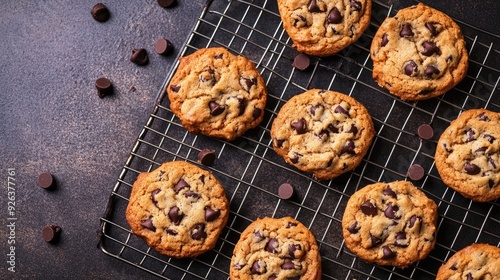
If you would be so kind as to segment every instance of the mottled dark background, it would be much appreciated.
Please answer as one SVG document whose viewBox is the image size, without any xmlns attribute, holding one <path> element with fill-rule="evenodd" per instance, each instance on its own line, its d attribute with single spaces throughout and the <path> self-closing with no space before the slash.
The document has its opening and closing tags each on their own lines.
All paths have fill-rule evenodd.
<svg viewBox="0 0 500 280">
<path fill-rule="evenodd" d="M 111 19 L 105 23 L 94 22 L 89 10 L 98 1 L 20 1 L 2 1 L 0 13 L 0 179 L 2 186 L 0 197 L 0 220 L 0 279 L 141 279 L 152 276 L 127 264 L 107 256 L 97 249 L 99 220 L 104 211 L 109 194 L 140 131 L 150 112 L 163 82 L 204 5 L 204 0 L 187 1 L 179 0 L 175 7 L 167 9 L 159 7 L 154 0 L 142 1 L 119 1 L 111 0 L 104 2 L 111 11 Z M 425 1 L 455 18 L 499 34 L 500 3 L 496 0 L 476 1 Z M 6 192 L 8 167 L 16 170 L 16 274 L 8 272 L 6 263 L 7 245 L 7 196 Z M 50 222 L 60 225 L 63 230 L 60 242 L 54 245 L 45 243 L 40 234 L 42 227 Z M 115 87 L 115 95 L 101 99 L 97 96 L 94 86 L 95 79 L 101 76 L 109 77 Z M 153 50 L 154 41 L 162 36 L 171 40 L 177 49 L 168 57 L 159 57 Z M 46 191 L 36 186 L 36 177 L 42 171 L 49 171 L 57 178 L 57 188 L 53 191 Z M 142 48 L 149 50 L 150 64 L 142 68 L 128 61 L 132 48 Z M 398 9 L 414 2 L 406 1 L 388 1 Z"/>
</svg>

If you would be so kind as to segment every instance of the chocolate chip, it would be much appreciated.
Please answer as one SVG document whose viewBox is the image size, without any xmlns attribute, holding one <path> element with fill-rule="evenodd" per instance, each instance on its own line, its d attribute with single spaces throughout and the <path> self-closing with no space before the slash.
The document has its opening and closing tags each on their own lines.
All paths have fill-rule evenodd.
<svg viewBox="0 0 500 280">
<path fill-rule="evenodd" d="M 390 246 L 384 246 L 382 247 L 383 257 L 381 258 L 385 259 L 394 258 L 396 255 L 397 254 L 388 247 Z"/>
<path fill-rule="evenodd" d="M 488 156 L 488 163 L 495 169 L 496 169 L 496 165 L 495 162 L 492 158 Z"/>
<path fill-rule="evenodd" d="M 407 176 L 411 179 L 417 181 L 423 178 L 425 174 L 425 172 L 422 166 L 418 164 L 414 164 L 408 169 L 407 174 Z"/>
<path fill-rule="evenodd" d="M 190 197 L 195 199 L 196 200 L 201 197 L 200 194 L 197 193 L 193 191 L 188 191 L 183 195 L 187 198 L 191 198 Z"/>
<path fill-rule="evenodd" d="M 213 85 L 214 85 L 216 81 L 215 72 L 212 68 L 205 68 L 199 75 L 199 81 L 203 83 L 207 83 L 212 86 Z"/>
<path fill-rule="evenodd" d="M 173 49 L 173 44 L 168 40 L 164 38 L 160 38 L 155 42 L 154 49 L 157 54 L 162 55 L 166 55 L 170 53 Z"/>
<path fill-rule="evenodd" d="M 397 234 L 395 238 L 395 243 L 393 244 L 399 247 L 408 247 L 409 244 L 408 243 L 406 239 L 406 233 L 402 232 L 401 232 Z"/>
<path fill-rule="evenodd" d="M 354 234 L 358 233 L 357 225 L 357 221 L 356 221 L 353 223 L 349 226 L 348 226 L 347 230 L 351 233 Z"/>
<path fill-rule="evenodd" d="M 293 157 L 290 158 L 290 160 L 293 164 L 297 164 L 301 155 L 297 153 L 295 153 L 294 152 Z"/>
<path fill-rule="evenodd" d="M 289 228 L 297 226 L 299 224 L 292 222 L 288 222 L 287 226 L 285 227 L 288 228 Z"/>
<path fill-rule="evenodd" d="M 414 215 L 410 217 L 409 224 L 409 228 L 413 228 L 413 227 L 417 221 L 418 220 L 422 219 L 421 218 L 416 216 L 417 215 Z"/>
<path fill-rule="evenodd" d="M 262 241 L 264 238 L 264 237 L 261 231 L 259 230 L 255 230 L 254 233 L 254 238 L 257 239 L 258 242 Z"/>
<path fill-rule="evenodd" d="M 385 216 L 390 219 L 394 219 L 399 217 L 396 217 L 396 213 L 399 209 L 399 207 L 395 205 L 393 207 L 392 202 L 389 202 L 387 205 L 386 209 L 384 211 Z"/>
<path fill-rule="evenodd" d="M 110 13 L 108 8 L 102 3 L 96 3 L 91 10 L 91 14 L 94 19 L 99 22 L 103 22 L 107 21 L 110 17 Z"/>
<path fill-rule="evenodd" d="M 222 59 L 223 57 L 223 53 L 221 53 L 216 55 L 213 57 L 216 59 Z"/>
<path fill-rule="evenodd" d="M 295 57 L 293 61 L 292 66 L 302 71 L 306 70 L 310 65 L 310 60 L 308 56 L 304 54 L 301 53 L 296 56 Z"/>
<path fill-rule="evenodd" d="M 344 115 L 349 115 L 349 112 L 344 108 L 340 105 L 338 105 L 334 110 L 335 113 L 346 114 Z"/>
<path fill-rule="evenodd" d="M 414 35 L 411 25 L 407 23 L 406 23 L 402 25 L 400 32 L 400 36 L 403 37 L 413 37 Z"/>
<path fill-rule="evenodd" d="M 339 10 L 335 7 L 329 12 L 329 13 L 326 20 L 328 24 L 336 24 L 341 23 L 343 18 Z"/>
<path fill-rule="evenodd" d="M 346 132 L 350 133 L 353 133 L 355 136 L 358 132 L 358 128 L 353 124 L 350 129 L 350 130 Z"/>
<path fill-rule="evenodd" d="M 381 45 L 382 47 L 386 46 L 389 41 L 388 39 L 388 35 L 386 32 L 382 37 Z"/>
<path fill-rule="evenodd" d="M 318 109 L 324 107 L 321 105 L 314 105 L 310 107 L 310 112 L 312 116 L 315 116 L 316 114 L 316 112 Z"/>
<path fill-rule="evenodd" d="M 420 138 L 427 140 L 428 140 L 432 139 L 433 135 L 433 129 L 430 125 L 426 124 L 421 124 L 423 125 L 420 125 L 417 132 Z"/>
<path fill-rule="evenodd" d="M 452 270 L 457 270 L 458 269 L 457 266 L 457 262 L 455 262 L 455 264 L 454 262 L 450 268 Z"/>
<path fill-rule="evenodd" d="M 481 171 L 480 167 L 472 163 L 468 162 L 464 164 L 464 167 L 465 171 L 470 175 L 476 175 L 480 173 Z"/>
<path fill-rule="evenodd" d="M 156 231 L 156 227 L 154 226 L 152 221 L 152 217 L 149 218 L 141 222 L 141 225 L 146 228 L 147 228 L 152 231 Z"/>
<path fill-rule="evenodd" d="M 348 153 L 346 154 L 354 155 L 355 153 L 355 145 L 353 141 L 352 140 L 348 140 L 341 150 L 340 155 Z"/>
<path fill-rule="evenodd" d="M 197 158 L 199 163 L 200 163 L 206 166 L 212 166 L 214 163 L 216 158 L 215 154 L 215 150 L 209 149 L 202 149 L 198 154 Z"/>
<path fill-rule="evenodd" d="M 282 148 L 283 144 L 285 141 L 286 140 L 280 140 L 275 138 L 274 142 L 276 147 L 281 148 Z"/>
<path fill-rule="evenodd" d="M 251 274 L 262 274 L 266 272 L 265 263 L 263 260 L 256 260 L 252 265 L 251 269 L 250 270 Z"/>
<path fill-rule="evenodd" d="M 165 231 L 168 235 L 176 236 L 178 234 L 175 230 L 168 228 L 166 228 Z"/>
<path fill-rule="evenodd" d="M 306 122 L 304 118 L 302 118 L 296 121 L 291 122 L 291 124 L 290 124 L 293 129 L 295 129 L 298 134 L 303 134 L 307 132 Z"/>
<path fill-rule="evenodd" d="M 156 207 L 158 207 L 157 203 L 159 202 L 156 199 L 156 195 L 162 190 L 158 188 L 154 190 L 151 193 L 151 199 L 153 203 L 154 203 Z"/>
<path fill-rule="evenodd" d="M 289 244 L 288 249 L 288 253 L 291 258 L 295 258 L 295 251 L 300 250 L 301 250 L 301 245 L 299 244 Z"/>
<path fill-rule="evenodd" d="M 178 92 L 180 89 L 180 85 L 171 85 L 170 88 L 173 92 Z"/>
<path fill-rule="evenodd" d="M 53 189 L 55 185 L 55 181 L 54 178 L 51 173 L 47 172 L 42 172 L 44 173 L 40 173 L 37 179 L 37 185 L 41 188 L 49 190 L 49 189 Z"/>
<path fill-rule="evenodd" d="M 381 244 L 383 242 L 382 239 L 379 238 L 374 236 L 371 234 L 370 233 L 371 247 L 374 247 Z"/>
<path fill-rule="evenodd" d="M 410 60 L 405 66 L 404 69 L 404 73 L 409 76 L 411 76 L 417 72 L 417 65 L 414 60 Z"/>
<path fill-rule="evenodd" d="M 329 131 L 331 131 L 333 133 L 338 133 L 339 131 L 339 129 L 332 124 L 329 124 L 327 127 Z"/>
<path fill-rule="evenodd" d="M 257 79 L 255 78 L 247 78 L 241 77 L 240 80 L 240 84 L 245 90 L 245 91 L 249 92 L 252 87 L 253 86 L 257 84 Z"/>
<path fill-rule="evenodd" d="M 362 5 L 360 1 L 350 0 L 350 6 L 353 11 L 360 11 L 362 7 Z"/>
<path fill-rule="evenodd" d="M 190 186 L 184 179 L 180 179 L 174 186 L 174 191 L 177 193 L 181 190 L 185 188 L 190 188 Z"/>
<path fill-rule="evenodd" d="M 252 117 L 255 119 L 259 118 L 262 114 L 262 109 L 255 107 L 254 106 L 254 110 L 252 114 Z"/>
<path fill-rule="evenodd" d="M 247 103 L 246 99 L 238 97 L 237 99 L 238 101 L 238 116 L 240 116 L 244 114 Z"/>
<path fill-rule="evenodd" d="M 215 101 L 210 101 L 208 105 L 209 105 L 210 113 L 213 116 L 217 116 L 223 113 L 225 109 L 224 107 L 219 104 Z"/>
<path fill-rule="evenodd" d="M 179 225 L 181 221 L 184 216 L 184 214 L 180 213 L 180 209 L 176 206 L 175 206 L 171 208 L 168 213 L 168 216 L 174 225 Z"/>
<path fill-rule="evenodd" d="M 487 140 L 488 142 L 492 143 L 497 139 L 493 136 L 488 134 L 484 134 L 483 138 Z"/>
<path fill-rule="evenodd" d="M 376 216 L 377 214 L 377 208 L 368 200 L 366 201 L 360 205 L 360 210 L 366 215 L 372 216 Z"/>
<path fill-rule="evenodd" d="M 132 50 L 132 54 L 130 58 L 130 61 L 140 66 L 144 66 L 148 64 L 149 60 L 147 52 L 144 48 L 139 48 L 141 49 L 134 49 Z"/>
<path fill-rule="evenodd" d="M 382 193 L 385 195 L 395 198 L 397 198 L 397 194 L 391 189 L 389 185 L 387 185 L 385 189 L 384 189 Z"/>
<path fill-rule="evenodd" d="M 466 280 L 473 280 L 474 279 L 471 273 L 469 272 L 466 276 Z"/>
<path fill-rule="evenodd" d="M 308 10 L 311 12 L 321 12 L 321 10 L 317 4 L 317 1 L 315 0 L 311 0 L 310 5 L 309 3 Z"/>
<path fill-rule="evenodd" d="M 434 54 L 439 54 L 441 53 L 439 48 L 438 48 L 434 42 L 426 41 L 424 41 L 422 45 L 424 49 L 421 53 L 426 56 L 430 56 Z"/>
<path fill-rule="evenodd" d="M 44 241 L 52 243 L 56 243 L 59 239 L 61 231 L 62 231 L 60 226 L 55 225 L 51 224 L 52 225 L 47 225 L 43 227 L 41 233 L 44 240 Z"/>
<path fill-rule="evenodd" d="M 205 209 L 205 220 L 208 222 L 212 221 L 216 219 L 220 216 L 220 210 L 215 210 L 213 209 L 209 206 L 205 206 L 204 211 Z"/>
<path fill-rule="evenodd" d="M 469 128 L 465 133 L 467 136 L 466 140 L 464 141 L 469 142 L 470 142 L 474 140 L 475 140 L 475 133 L 473 129 L 471 128 Z"/>
<path fill-rule="evenodd" d="M 157 0 L 158 5 L 164 8 L 168 8 L 174 6 L 172 5 L 176 4 L 176 0 Z"/>
<path fill-rule="evenodd" d="M 489 179 L 488 181 L 488 185 L 491 189 L 492 188 L 495 186 L 495 181 L 491 179 Z"/>
<path fill-rule="evenodd" d="M 425 26 L 429 31 L 432 36 L 436 36 L 438 33 L 438 32 L 434 24 L 435 23 L 427 22 L 426 21 Z"/>
<path fill-rule="evenodd" d="M 268 252 L 272 253 L 276 253 L 278 252 L 277 249 L 279 246 L 278 240 L 275 238 L 271 238 L 266 245 L 265 250 Z"/>
<path fill-rule="evenodd" d="M 438 75 L 440 73 L 439 69 L 438 69 L 434 66 L 433 65 L 429 65 L 429 67 L 428 65 L 424 71 L 424 73 L 428 78 L 432 78 L 433 75 Z"/>
<path fill-rule="evenodd" d="M 197 225 L 196 223 L 191 231 L 191 235 L 192 239 L 196 240 L 200 240 L 206 238 L 207 236 L 206 232 L 205 231 L 205 224 L 203 223 L 198 223 Z"/>
<path fill-rule="evenodd" d="M 295 192 L 293 187 L 291 184 L 287 183 L 284 183 L 280 185 L 278 190 L 278 194 L 280 198 L 286 200 L 291 199 L 294 195 Z"/>
<path fill-rule="evenodd" d="M 482 114 L 478 115 L 478 119 L 481 121 L 484 121 L 489 122 L 490 120 L 486 114 L 484 113 L 480 113 Z"/>
<path fill-rule="evenodd" d="M 477 153 L 484 153 L 486 151 L 488 147 L 484 146 L 482 147 L 481 147 L 475 150 L 474 152 Z"/>
<path fill-rule="evenodd" d="M 451 55 L 450 55 L 446 58 L 446 62 L 449 63 L 453 60 L 453 56 Z"/>
<path fill-rule="evenodd" d="M 287 270 L 291 269 L 295 269 L 295 265 L 292 261 L 291 259 L 286 258 L 285 257 L 284 262 L 281 266 L 282 269 Z"/>
<path fill-rule="evenodd" d="M 104 98 L 105 96 L 110 95 L 113 93 L 113 87 L 111 82 L 108 78 L 102 77 L 97 79 L 96 78 L 95 84 L 96 90 L 97 88 L 97 93 L 100 98 Z"/>
</svg>

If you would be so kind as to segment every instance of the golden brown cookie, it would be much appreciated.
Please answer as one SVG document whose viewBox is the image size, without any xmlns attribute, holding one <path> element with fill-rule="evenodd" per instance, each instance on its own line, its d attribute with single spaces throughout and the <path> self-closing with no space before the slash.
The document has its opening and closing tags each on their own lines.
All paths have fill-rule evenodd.
<svg viewBox="0 0 500 280">
<path fill-rule="evenodd" d="M 451 122 L 449 126 L 441 135 L 436 148 L 435 157 L 436 167 L 444 183 L 466 197 L 479 202 L 486 202 L 500 197 L 500 113 L 498 113 L 483 109 L 472 109 L 463 112 L 458 118 Z"/>
<path fill-rule="evenodd" d="M 312 173 L 319 179 L 330 179 L 338 176 L 353 169 L 361 163 L 362 159 L 368 150 L 375 133 L 372 120 L 366 108 L 352 97 L 338 92 L 316 89 L 311 89 L 292 98 L 282 106 L 272 125 L 271 134 L 274 150 L 288 163 L 303 171 Z"/>
<path fill-rule="evenodd" d="M 175 161 L 163 164 L 154 171 L 140 173 L 133 185 L 129 203 L 126 210 L 126 218 L 131 228 L 133 233 L 143 238 L 148 245 L 160 253 L 172 257 L 179 258 L 196 256 L 213 248 L 220 233 L 226 224 L 229 213 L 229 204 L 223 188 L 217 179 L 209 172 L 189 163 L 181 161 Z"/>
<path fill-rule="evenodd" d="M 436 242 L 436 227 L 438 212 L 436 203 L 430 199 L 410 182 L 406 181 L 396 181 L 389 183 L 376 183 L 368 185 L 354 193 L 348 201 L 342 220 L 342 230 L 346 246 L 359 257 L 367 262 L 404 268 L 413 263 L 426 257 L 433 248 Z"/>
<path fill-rule="evenodd" d="M 258 219 L 248 226 L 242 233 L 234 249 L 230 267 L 230 279 L 234 280 L 239 279 L 264 279 L 268 280 L 285 279 L 317 280 L 321 279 L 321 259 L 316 241 L 312 233 L 300 222 L 290 217 L 279 218 L 281 219 L 266 217 L 262 219 Z"/>
<path fill-rule="evenodd" d="M 372 0 L 278 0 L 278 6 L 285 31 L 288 33 L 298 51 L 312 55 L 319 56 L 327 56 L 335 54 L 344 48 L 353 43 L 359 38 L 370 23 Z"/>
<path fill-rule="evenodd" d="M 243 56 L 236 56 L 225 49 L 220 47 L 201 49 L 185 57 L 181 57 L 179 66 L 168 86 L 167 91 L 170 102 L 170 107 L 174 114 L 180 119 L 183 126 L 190 132 L 229 140 L 233 140 L 244 133 L 249 129 L 256 127 L 263 119 L 265 106 L 267 98 L 267 90 L 264 81 L 252 62 Z"/>
<path fill-rule="evenodd" d="M 455 86 L 466 76 L 468 65 L 468 55 L 464 39 L 459 26 L 447 15 L 423 4 L 419 4 L 401 10 L 393 17 L 386 18 L 377 31 L 372 42 L 370 50 L 373 63 L 373 77 L 381 87 L 388 89 L 390 93 L 404 100 L 423 100 L 441 95 Z"/>
<path fill-rule="evenodd" d="M 486 280 L 489 279 L 500 279 L 500 248 L 486 244 L 473 244 L 466 247 L 457 252 L 444 264 L 440 268 L 437 273 L 436 280 L 458 280 L 467 279 L 465 280 L 482 279 Z"/>
</svg>

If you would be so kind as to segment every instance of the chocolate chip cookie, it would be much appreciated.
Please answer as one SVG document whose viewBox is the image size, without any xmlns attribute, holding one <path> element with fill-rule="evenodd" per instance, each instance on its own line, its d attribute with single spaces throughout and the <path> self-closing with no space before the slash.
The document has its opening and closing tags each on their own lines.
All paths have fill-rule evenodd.
<svg viewBox="0 0 500 280">
<path fill-rule="evenodd" d="M 180 119 L 183 126 L 190 132 L 229 140 L 233 140 L 248 130 L 255 127 L 262 121 L 267 97 L 267 90 L 263 79 L 252 62 L 245 57 L 233 55 L 223 47 L 201 49 L 187 56 L 179 58 L 180 64 L 168 86 L 167 91 L 170 102 L 170 107 L 174 114 Z"/>
<path fill-rule="evenodd" d="M 335 54 L 347 46 L 353 43 L 359 38 L 370 23 L 372 0 L 278 0 L 278 6 L 285 31 L 288 33 L 298 51 L 317 56 L 327 56 Z"/>
<path fill-rule="evenodd" d="M 272 124 L 271 133 L 273 147 L 277 154 L 283 157 L 286 162 L 303 171 L 312 173 L 319 179 L 331 179 L 351 170 L 360 164 L 370 145 L 374 136 L 374 128 L 372 120 L 366 108 L 352 97 L 338 92 L 316 89 L 312 89 L 293 97 L 283 105 Z"/>
<path fill-rule="evenodd" d="M 412 263 L 425 258 L 434 247 L 436 240 L 436 226 L 438 211 L 436 203 L 430 199 L 410 182 L 406 181 L 396 181 L 389 183 L 376 183 L 368 185 L 354 193 L 348 201 L 342 220 L 342 230 L 346 246 L 359 257 L 367 262 L 404 268 Z"/>
<path fill-rule="evenodd" d="M 441 266 L 437 273 L 436 280 L 458 280 L 465 279 L 469 280 L 478 279 L 500 279 L 500 248 L 486 244 L 473 244 L 455 253 L 445 264 Z"/>
<path fill-rule="evenodd" d="M 266 217 L 262 219 L 258 219 L 248 226 L 242 233 L 234 249 L 230 267 L 230 279 L 267 279 L 271 280 L 278 279 L 301 279 L 314 280 L 321 279 L 321 259 L 318 247 L 315 239 L 312 233 L 300 222 L 290 217 L 279 218 L 281 219 Z"/>
<path fill-rule="evenodd" d="M 154 171 L 140 173 L 133 185 L 129 203 L 126 210 L 126 218 L 131 228 L 133 233 L 143 238 L 148 245 L 160 253 L 172 257 L 179 258 L 196 256 L 213 248 L 220 233 L 226 224 L 229 212 L 229 204 L 223 188 L 217 179 L 209 172 L 189 163 L 181 161 L 175 161 L 163 164 Z"/>
<path fill-rule="evenodd" d="M 464 39 L 459 26 L 448 15 L 420 3 L 417 5 L 402 9 L 393 17 L 386 18 L 374 36 L 370 49 L 373 62 L 373 77 L 381 87 L 388 89 L 390 93 L 404 100 L 423 100 L 441 95 L 455 86 L 466 76 L 468 65 L 468 55 Z"/>
<path fill-rule="evenodd" d="M 462 112 L 459 117 L 451 122 L 449 126 L 441 135 L 436 148 L 435 157 L 436 167 L 444 183 L 466 197 L 479 202 L 486 202 L 500 197 L 500 113 L 493 112 L 485 109 L 473 109 Z"/>
</svg>

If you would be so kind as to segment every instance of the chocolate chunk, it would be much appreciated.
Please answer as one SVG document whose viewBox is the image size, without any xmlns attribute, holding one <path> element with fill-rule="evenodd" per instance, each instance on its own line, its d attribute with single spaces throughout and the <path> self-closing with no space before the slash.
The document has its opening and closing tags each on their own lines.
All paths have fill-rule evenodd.
<svg viewBox="0 0 500 280">
<path fill-rule="evenodd" d="M 294 189 L 292 185 L 288 183 L 284 183 L 282 184 L 281 184 L 278 190 L 278 194 L 280 198 L 286 200 L 291 199 L 294 195 Z"/>
<path fill-rule="evenodd" d="M 56 243 L 59 239 L 61 231 L 62 231 L 60 226 L 55 225 L 51 224 L 52 225 L 47 225 L 42 228 L 42 232 L 41 233 L 44 240 L 44 241 L 52 243 Z"/>
<path fill-rule="evenodd" d="M 466 140 L 464 141 L 469 142 L 470 142 L 474 140 L 475 140 L 475 133 L 473 129 L 471 128 L 469 128 L 465 133 L 467 136 Z"/>
<path fill-rule="evenodd" d="M 213 116 L 217 116 L 223 113 L 225 109 L 224 106 L 222 106 L 215 101 L 210 101 L 208 105 L 209 105 L 210 113 Z"/>
<path fill-rule="evenodd" d="M 300 250 L 301 250 L 301 245 L 299 244 L 289 244 L 288 249 L 288 253 L 291 258 L 295 258 L 295 251 Z"/>
<path fill-rule="evenodd" d="M 421 53 L 426 56 L 430 56 L 434 54 L 440 54 L 441 52 L 434 42 L 426 41 L 424 41 L 422 45 L 424 49 Z"/>
<path fill-rule="evenodd" d="M 431 78 L 434 76 L 432 75 L 438 75 L 440 73 L 439 69 L 438 69 L 434 66 L 433 65 L 429 65 L 429 67 L 428 65 L 424 71 L 424 75 L 425 73 L 426 77 Z"/>
<path fill-rule="evenodd" d="M 174 191 L 177 193 L 181 190 L 185 188 L 190 188 L 190 186 L 184 179 L 180 179 L 174 186 Z"/>
<path fill-rule="evenodd" d="M 382 239 L 381 239 L 370 234 L 371 246 L 372 247 L 374 247 L 381 244 L 383 242 Z"/>
<path fill-rule="evenodd" d="M 295 269 L 295 265 L 292 261 L 291 259 L 286 258 L 285 257 L 284 262 L 281 266 L 282 269 L 287 270 L 291 269 Z"/>
<path fill-rule="evenodd" d="M 205 68 L 199 75 L 199 81 L 203 83 L 206 83 L 212 86 L 214 85 L 216 81 L 215 72 L 212 68 Z"/>
<path fill-rule="evenodd" d="M 457 262 L 455 262 L 455 264 L 454 262 L 450 268 L 452 270 L 457 270 L 458 269 L 457 266 Z"/>
<path fill-rule="evenodd" d="M 358 233 L 357 225 L 357 221 L 356 221 L 353 223 L 349 226 L 348 226 L 347 230 L 351 233 L 354 234 Z"/>
<path fill-rule="evenodd" d="M 96 78 L 95 84 L 96 90 L 97 88 L 97 93 L 100 98 L 104 98 L 105 96 L 110 95 L 113 93 L 113 86 L 111 82 L 108 78 L 102 77 L 97 79 Z"/>
<path fill-rule="evenodd" d="M 240 116 L 244 114 L 247 103 L 246 99 L 238 97 L 237 99 L 238 101 L 238 116 Z"/>
<path fill-rule="evenodd" d="M 55 181 L 54 178 L 51 173 L 47 172 L 42 172 L 44 173 L 40 173 L 37 179 L 37 185 L 41 188 L 49 190 L 49 189 L 53 189 L 55 185 Z"/>
<path fill-rule="evenodd" d="M 488 147 L 484 146 L 482 147 L 481 147 L 475 150 L 474 152 L 477 153 L 484 153 L 486 151 Z"/>
<path fill-rule="evenodd" d="M 410 217 L 409 223 L 408 227 L 410 228 L 414 228 L 413 227 L 418 220 L 421 220 L 421 218 L 416 216 L 417 215 L 414 215 Z"/>
<path fill-rule="evenodd" d="M 158 203 L 157 205 L 158 201 L 156 199 L 156 195 L 162 190 L 158 188 L 154 190 L 151 193 L 151 199 L 153 203 L 154 203 L 156 207 L 158 207 Z"/>
<path fill-rule="evenodd" d="M 343 18 L 339 10 L 335 7 L 329 12 L 329 13 L 326 20 L 328 24 L 336 24 L 341 23 Z"/>
<path fill-rule="evenodd" d="M 176 4 L 176 0 L 157 0 L 158 5 L 164 8 L 168 8 L 174 6 Z"/>
<path fill-rule="evenodd" d="M 171 85 L 170 88 L 173 92 L 178 92 L 180 89 L 180 85 Z"/>
<path fill-rule="evenodd" d="M 173 44 L 168 40 L 164 38 L 160 38 L 155 42 L 154 49 L 157 54 L 162 55 L 166 55 L 173 51 Z"/>
<path fill-rule="evenodd" d="M 279 243 L 277 239 L 275 238 L 271 238 L 266 245 L 265 250 L 268 252 L 272 253 L 276 253 L 278 252 L 277 249 L 279 247 Z"/>
<path fill-rule="evenodd" d="M 205 220 L 208 222 L 212 221 L 216 219 L 220 216 L 220 210 L 215 210 L 213 209 L 209 206 L 205 206 L 204 211 L 205 209 Z"/>
<path fill-rule="evenodd" d="M 407 176 L 411 179 L 417 181 L 421 179 L 425 176 L 425 172 L 422 166 L 418 164 L 414 164 L 408 169 L 407 174 Z"/>
<path fill-rule="evenodd" d="M 254 106 L 254 110 L 252 114 L 252 117 L 255 119 L 259 118 L 262 114 L 262 109 L 255 107 Z"/>
<path fill-rule="evenodd" d="M 414 60 L 410 60 L 405 66 L 404 69 L 404 73 L 409 76 L 411 76 L 417 72 L 417 65 Z"/>
<path fill-rule="evenodd" d="M 306 70 L 310 65 L 310 60 L 308 56 L 304 54 L 300 53 L 294 58 L 292 65 L 294 67 L 302 71 Z"/>
<path fill-rule="evenodd" d="M 354 133 L 352 134 L 355 135 L 358 133 L 358 129 L 353 123 L 349 131 L 346 132 L 350 133 Z"/>
<path fill-rule="evenodd" d="M 366 215 L 372 216 L 376 216 L 377 214 L 377 208 L 368 200 L 366 201 L 360 205 L 360 210 Z"/>
<path fill-rule="evenodd" d="M 152 231 L 156 231 L 156 227 L 154 226 L 152 221 L 152 217 L 149 218 L 141 222 L 141 225 L 146 228 L 147 228 Z"/>
<path fill-rule="evenodd" d="M 384 211 L 385 216 L 390 219 L 396 219 L 400 217 L 396 217 L 396 213 L 399 209 L 399 207 L 395 205 L 393 207 L 392 202 L 390 202 L 387 204 L 387 208 Z"/>
<path fill-rule="evenodd" d="M 290 222 L 289 222 L 286 227 L 286 228 L 290 228 L 298 225 L 296 224 L 298 223 Z"/>
<path fill-rule="evenodd" d="M 383 257 L 381 258 L 385 259 L 394 258 L 396 256 L 396 252 L 392 251 L 389 246 L 384 246 L 382 247 Z"/>
<path fill-rule="evenodd" d="M 407 23 L 406 23 L 402 25 L 400 32 L 400 36 L 403 37 L 413 37 L 414 35 L 411 25 Z"/>
<path fill-rule="evenodd" d="M 469 272 L 466 276 L 466 280 L 473 280 L 474 279 L 471 273 Z"/>
<path fill-rule="evenodd" d="M 183 195 L 187 198 L 191 198 L 190 197 L 195 199 L 196 200 L 201 197 L 200 194 L 197 193 L 193 191 L 188 191 Z"/>
<path fill-rule="evenodd" d="M 446 62 L 449 63 L 453 60 L 453 56 L 451 55 L 450 55 L 446 58 Z"/>
<path fill-rule="evenodd" d="M 291 127 L 296 130 L 298 134 L 303 134 L 307 132 L 306 122 L 304 118 L 302 118 L 296 121 L 291 122 Z"/>
<path fill-rule="evenodd" d="M 254 231 L 254 238 L 258 240 L 256 241 L 260 241 L 259 242 L 263 240 L 264 238 L 264 237 L 261 231 L 257 229 L 257 230 Z"/>
<path fill-rule="evenodd" d="M 333 133 L 338 133 L 339 131 L 339 129 L 332 124 L 329 124 L 327 128 L 329 128 L 327 129 Z"/>
<path fill-rule="evenodd" d="M 360 1 L 350 0 L 350 8 L 354 11 L 360 11 L 362 7 L 362 5 Z"/>
<path fill-rule="evenodd" d="M 352 140 L 348 140 L 341 150 L 340 155 L 348 153 L 346 154 L 354 155 L 355 153 L 355 145 L 353 141 Z"/>
<path fill-rule="evenodd" d="M 315 0 L 311 0 L 310 5 L 309 3 L 308 10 L 311 12 L 321 12 L 321 10 L 317 4 L 317 1 Z"/>
<path fill-rule="evenodd" d="M 207 236 L 206 232 L 205 231 L 205 224 L 203 223 L 198 223 L 197 225 L 196 223 L 191 231 L 191 235 L 192 239 L 196 240 L 200 240 L 206 238 Z"/>
<path fill-rule="evenodd" d="M 250 92 L 251 87 L 257 84 L 257 79 L 255 78 L 247 78 L 241 77 L 240 80 L 240 85 L 246 90 L 244 91 Z"/>
<path fill-rule="evenodd" d="M 335 113 L 346 114 L 344 115 L 349 115 L 349 112 L 344 108 L 340 105 L 338 105 L 334 110 Z"/>
<path fill-rule="evenodd" d="M 484 134 L 483 138 L 487 140 L 488 142 L 492 143 L 497 139 L 493 136 L 488 134 Z"/>
<path fill-rule="evenodd" d="M 426 124 L 421 124 L 423 125 L 420 125 L 417 132 L 420 138 L 427 140 L 428 140 L 432 139 L 433 135 L 433 129 L 430 125 Z"/>
<path fill-rule="evenodd" d="M 397 194 L 391 189 L 389 185 L 387 185 L 385 189 L 384 189 L 382 193 L 385 195 L 395 198 L 397 198 Z"/>
<path fill-rule="evenodd" d="M 495 181 L 491 179 L 490 180 L 489 178 L 488 183 L 489 188 L 493 188 L 495 185 Z"/>
<path fill-rule="evenodd" d="M 495 170 L 497 166 L 496 165 L 493 159 L 489 156 L 488 157 L 488 162 Z"/>
<path fill-rule="evenodd" d="M 427 22 L 426 21 L 425 26 L 429 31 L 432 36 L 436 36 L 438 33 L 438 32 L 435 25 L 433 24 L 435 23 Z"/>
<path fill-rule="evenodd" d="M 199 163 L 200 163 L 206 166 L 212 166 L 214 163 L 216 158 L 215 154 L 215 150 L 209 149 L 202 149 L 198 154 L 197 158 Z"/>
<path fill-rule="evenodd" d="M 408 243 L 406 239 L 406 233 L 402 232 L 401 232 L 396 235 L 394 246 L 395 245 L 399 247 L 408 247 L 409 244 Z"/>
<path fill-rule="evenodd" d="M 91 10 L 91 14 L 94 19 L 99 22 L 103 22 L 107 21 L 110 17 L 110 13 L 108 8 L 102 3 L 96 3 Z"/>
<path fill-rule="evenodd" d="M 251 274 L 262 274 L 266 272 L 265 263 L 263 260 L 256 260 L 252 265 L 251 269 L 250 270 Z"/>
<path fill-rule="evenodd" d="M 388 35 L 386 32 L 382 37 L 381 45 L 382 47 L 386 46 L 389 41 L 388 39 Z"/>
<path fill-rule="evenodd" d="M 314 105 L 310 107 L 310 112 L 312 116 L 315 116 L 316 114 L 316 112 L 318 109 L 324 107 L 321 105 Z"/>
<path fill-rule="evenodd" d="M 489 122 L 490 120 L 486 114 L 484 113 L 480 113 L 482 114 L 478 115 L 478 119 L 481 121 L 484 121 Z"/>
<path fill-rule="evenodd" d="M 130 58 L 130 61 L 140 66 L 144 66 L 148 64 L 149 60 L 147 52 L 144 48 L 139 48 L 141 49 L 134 49 L 132 50 L 132 54 Z"/>
<path fill-rule="evenodd" d="M 281 148 L 283 147 L 283 143 L 286 141 L 284 140 L 275 139 L 275 146 L 279 147 L 277 148 Z"/>
<path fill-rule="evenodd" d="M 166 228 L 165 231 L 168 235 L 176 236 L 178 234 L 175 230 L 168 228 Z"/>
<path fill-rule="evenodd" d="M 180 209 L 176 206 L 175 206 L 171 208 L 168 213 L 168 216 L 174 225 L 179 225 L 184 216 L 184 214 L 180 213 Z"/>
<path fill-rule="evenodd" d="M 464 167 L 465 171 L 470 175 L 476 175 L 480 173 L 481 171 L 480 167 L 472 163 L 468 162 L 464 164 Z"/>
</svg>

